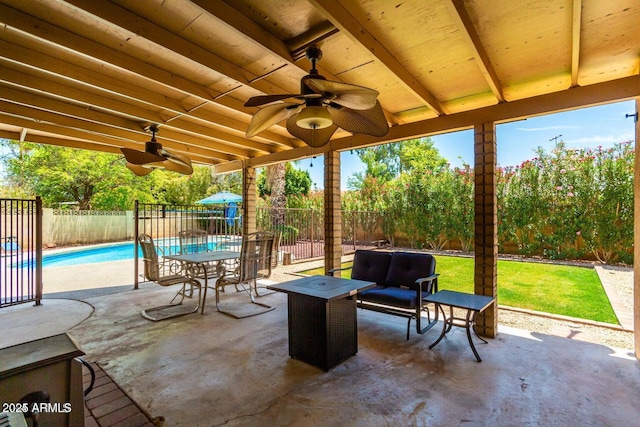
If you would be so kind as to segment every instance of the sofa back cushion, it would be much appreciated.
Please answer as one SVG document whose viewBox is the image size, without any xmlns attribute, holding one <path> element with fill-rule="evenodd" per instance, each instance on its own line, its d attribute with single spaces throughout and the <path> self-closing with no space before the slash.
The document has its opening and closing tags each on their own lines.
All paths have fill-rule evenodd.
<svg viewBox="0 0 640 427">
<path fill-rule="evenodd" d="M 432 255 L 424 253 L 398 252 L 394 252 L 392 257 L 385 283 L 386 286 L 403 287 L 407 287 L 411 289 L 416 289 L 416 279 L 427 277 L 435 273 L 435 259 Z"/>
<path fill-rule="evenodd" d="M 384 286 L 392 256 L 389 252 L 374 251 L 368 250 L 358 250 L 355 252 L 351 278 L 355 279 L 373 282 L 380 286 Z"/>
</svg>

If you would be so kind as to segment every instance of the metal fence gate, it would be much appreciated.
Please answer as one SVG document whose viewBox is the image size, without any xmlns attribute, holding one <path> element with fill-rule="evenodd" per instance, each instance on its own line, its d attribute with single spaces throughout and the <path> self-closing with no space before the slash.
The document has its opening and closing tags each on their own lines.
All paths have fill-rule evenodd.
<svg viewBox="0 0 640 427">
<path fill-rule="evenodd" d="M 42 202 L 38 196 L 35 200 L 9 199 L 0 199 L 0 308 L 12 305 L 35 301 L 35 305 L 40 305 L 42 297 Z"/>
<path fill-rule="evenodd" d="M 315 209 L 287 208 L 280 209 L 272 208 L 257 208 L 257 230 L 281 232 L 281 239 L 280 250 L 293 260 L 301 260 L 324 257 L 324 213 Z M 376 212 L 356 211 L 341 211 L 342 219 L 342 254 L 349 254 L 360 248 L 368 248 L 379 245 L 383 238 L 383 234 L 381 229 L 382 219 L 380 214 Z"/>
<path fill-rule="evenodd" d="M 134 235 L 147 234 L 152 237 L 159 252 L 166 255 L 180 253 L 179 232 L 185 230 L 206 230 L 208 242 L 212 246 L 209 250 L 222 249 L 241 245 L 242 221 L 239 207 L 224 205 L 183 205 L 145 204 L 136 202 L 134 216 Z M 276 231 L 281 233 L 279 256 L 286 256 L 292 261 L 324 257 L 324 219 L 323 212 L 311 209 L 293 209 L 257 208 L 256 217 L 256 231 Z M 353 211 L 341 211 L 343 235 L 342 254 L 353 253 L 357 249 L 375 246 L 384 238 L 381 229 L 381 215 L 375 212 Z M 135 263 L 134 287 L 137 288 L 140 277 L 139 263 Z M 140 254 L 137 239 L 134 246 L 136 253 Z"/>
</svg>

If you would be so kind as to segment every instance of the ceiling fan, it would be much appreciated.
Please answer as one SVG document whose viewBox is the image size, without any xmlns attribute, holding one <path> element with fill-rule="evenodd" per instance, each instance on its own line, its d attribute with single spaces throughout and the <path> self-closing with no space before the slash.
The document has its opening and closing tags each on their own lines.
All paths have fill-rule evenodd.
<svg viewBox="0 0 640 427">
<path fill-rule="evenodd" d="M 375 90 L 360 86 L 328 80 L 317 72 L 316 63 L 322 58 L 322 52 L 318 47 L 312 46 L 306 50 L 306 57 L 311 61 L 312 67 L 309 74 L 301 78 L 301 89 L 299 94 L 282 94 L 255 96 L 249 99 L 244 105 L 248 107 L 259 106 L 293 98 L 294 102 L 286 102 L 269 105 L 260 109 L 253 117 L 246 133 L 247 138 L 255 136 L 278 122 L 287 119 L 286 126 L 289 133 L 305 142 L 309 146 L 317 148 L 326 144 L 338 127 L 354 134 L 364 134 L 378 137 L 386 135 L 389 129 L 383 110 L 377 98 L 379 93 Z"/>
<path fill-rule="evenodd" d="M 187 175 L 191 175 L 193 171 L 191 161 L 187 156 L 178 154 L 172 153 L 165 149 L 163 149 L 161 144 L 157 142 L 155 135 L 158 131 L 158 126 L 154 124 L 149 127 L 152 134 L 151 140 L 145 143 L 145 152 L 126 148 L 120 148 L 127 161 L 126 167 L 138 176 L 144 176 L 150 173 L 155 169 L 165 169 Z"/>
</svg>

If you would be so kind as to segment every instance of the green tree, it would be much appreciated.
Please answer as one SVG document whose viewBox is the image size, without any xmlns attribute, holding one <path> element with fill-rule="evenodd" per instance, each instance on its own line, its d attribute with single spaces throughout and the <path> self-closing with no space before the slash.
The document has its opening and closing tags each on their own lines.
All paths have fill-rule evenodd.
<svg viewBox="0 0 640 427">
<path fill-rule="evenodd" d="M 119 160 L 121 156 L 100 152 L 12 141 L 6 144 L 14 154 L 4 159 L 6 178 L 10 185 L 22 188 L 25 194 L 32 196 L 38 195 L 42 197 L 44 205 L 53 207 L 62 202 L 77 202 L 79 209 L 101 208 L 106 209 L 131 209 L 135 198 L 143 198 L 153 184 L 153 177 L 141 180 L 129 172 Z"/>
<path fill-rule="evenodd" d="M 76 202 L 79 209 L 116 210 L 132 210 L 136 199 L 144 203 L 192 203 L 206 195 L 212 188 L 217 191 L 217 187 L 227 190 L 237 191 L 241 190 L 239 174 L 233 174 L 212 178 L 210 167 L 198 166 L 194 167 L 194 174 L 187 176 L 160 170 L 143 177 L 139 177 L 130 172 L 125 166 L 121 155 L 47 145 L 9 141 L 5 143 L 11 153 L 2 159 L 5 169 L 7 185 L 9 189 L 5 193 L 27 197 L 41 196 L 45 207 L 57 207 L 60 202 Z"/>
<path fill-rule="evenodd" d="M 194 166 L 192 174 L 188 176 L 184 175 L 170 177 L 166 175 L 162 177 L 162 186 L 164 189 L 164 198 L 163 202 L 169 204 L 192 204 L 206 196 L 208 190 L 211 186 L 212 182 L 211 167 L 205 166 Z"/>
<path fill-rule="evenodd" d="M 309 172 L 297 169 L 290 163 L 282 163 L 280 168 L 274 168 L 267 167 L 260 172 L 257 179 L 257 184 L 258 194 L 260 197 L 271 196 L 272 201 L 276 193 L 279 195 L 282 191 L 285 196 L 308 196 L 311 188 L 311 180 Z M 284 171 L 284 183 L 280 179 L 281 171 Z"/>
<path fill-rule="evenodd" d="M 446 159 L 441 156 L 430 138 L 419 138 L 401 142 L 385 144 L 356 150 L 357 155 L 365 165 L 365 171 L 356 173 L 353 177 L 349 179 L 348 184 L 351 189 L 360 189 L 368 176 L 376 179 L 376 184 L 382 184 L 397 178 L 403 173 L 408 173 L 414 170 L 437 170 L 447 165 Z"/>
</svg>

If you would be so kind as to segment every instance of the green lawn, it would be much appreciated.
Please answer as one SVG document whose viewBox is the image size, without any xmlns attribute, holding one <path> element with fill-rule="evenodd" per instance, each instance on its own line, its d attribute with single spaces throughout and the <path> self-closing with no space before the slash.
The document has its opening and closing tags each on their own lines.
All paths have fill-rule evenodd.
<svg viewBox="0 0 640 427">
<path fill-rule="evenodd" d="M 608 323 L 619 324 L 595 270 L 591 268 L 517 261 L 498 260 L 498 304 Z M 439 288 L 473 293 L 473 275 L 474 259 L 470 258 L 440 255 L 436 257 L 439 276 Z M 324 274 L 324 268 L 302 272 L 306 274 Z M 350 276 L 350 270 L 343 271 L 343 277 Z M 352 264 L 344 263 L 343 268 Z"/>
</svg>

